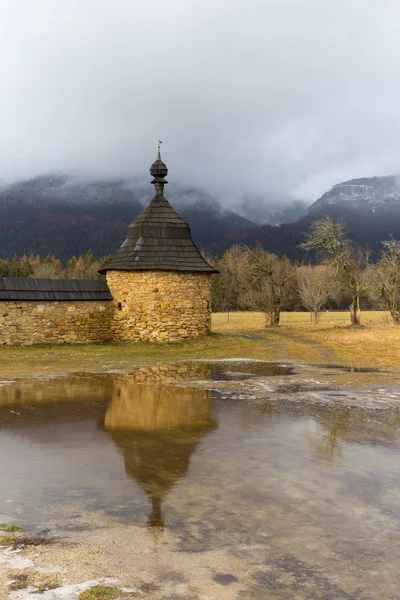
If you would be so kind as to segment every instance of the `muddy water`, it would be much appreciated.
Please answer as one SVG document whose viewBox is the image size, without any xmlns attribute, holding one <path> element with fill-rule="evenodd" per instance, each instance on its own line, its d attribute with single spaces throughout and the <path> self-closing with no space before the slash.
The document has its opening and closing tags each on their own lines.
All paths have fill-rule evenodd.
<svg viewBox="0 0 400 600">
<path fill-rule="evenodd" d="M 190 382 L 216 380 L 253 376 L 269 385 L 277 375 L 281 382 L 294 371 L 283 366 L 271 371 L 259 364 L 205 364 L 140 369 L 131 375 L 88 376 L 37 382 L 6 383 L 0 387 L 0 516 L 29 528 L 49 527 L 58 534 L 97 530 L 112 521 L 117 525 L 142 527 L 157 539 L 166 531 L 177 535 L 174 551 L 190 557 L 213 551 L 225 551 L 231 556 L 232 570 L 226 562 L 222 573 L 216 566 L 212 581 L 236 590 L 232 598 L 314 599 L 399 598 L 400 532 L 400 414 L 395 404 L 385 408 L 369 405 L 368 410 L 346 403 L 346 392 L 342 391 L 339 403 L 307 402 L 295 393 L 290 393 L 240 394 L 227 390 L 208 390 Z M 184 598 L 201 598 L 194 593 Z"/>
</svg>

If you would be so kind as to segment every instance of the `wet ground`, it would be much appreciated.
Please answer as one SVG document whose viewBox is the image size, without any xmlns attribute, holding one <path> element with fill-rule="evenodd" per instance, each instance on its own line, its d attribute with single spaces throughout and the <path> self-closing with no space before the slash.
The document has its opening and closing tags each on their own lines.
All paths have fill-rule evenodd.
<svg viewBox="0 0 400 600">
<path fill-rule="evenodd" d="M 137 589 L 137 597 L 162 598 L 166 600 L 238 598 L 243 599 L 400 599 L 400 374 L 395 372 L 351 372 L 337 365 L 296 365 L 246 361 L 198 362 L 139 367 L 131 373 L 8 382 L 0 384 L 0 518 L 33 531 L 50 528 L 54 536 L 105 549 L 100 575 L 117 576 Z"/>
</svg>

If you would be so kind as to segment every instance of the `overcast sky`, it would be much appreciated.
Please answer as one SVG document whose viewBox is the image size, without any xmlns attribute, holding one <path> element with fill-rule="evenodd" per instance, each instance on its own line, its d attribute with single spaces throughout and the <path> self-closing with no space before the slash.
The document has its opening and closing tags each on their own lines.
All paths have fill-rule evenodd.
<svg viewBox="0 0 400 600">
<path fill-rule="evenodd" d="M 148 169 L 155 156 L 158 136 L 163 140 L 163 157 L 169 168 L 169 180 L 191 182 L 219 195 L 226 202 L 243 194 L 292 197 L 313 201 L 335 183 L 348 178 L 400 172 L 400 0 L 0 0 L 0 180 L 9 181 L 54 171 L 65 171 L 94 176 L 148 176 Z"/>
</svg>

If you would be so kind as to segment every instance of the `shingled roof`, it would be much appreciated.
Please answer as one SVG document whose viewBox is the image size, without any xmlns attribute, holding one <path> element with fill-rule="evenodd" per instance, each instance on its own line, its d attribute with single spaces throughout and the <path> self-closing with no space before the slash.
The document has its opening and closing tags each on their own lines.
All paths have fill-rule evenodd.
<svg viewBox="0 0 400 600">
<path fill-rule="evenodd" d="M 205 260 L 192 240 L 189 225 L 176 213 L 163 195 L 164 184 L 169 183 L 164 179 L 168 172 L 166 165 L 161 160 L 160 153 L 149 171 L 154 178 L 152 182 L 155 186 L 156 195 L 144 211 L 132 222 L 128 228 L 127 238 L 111 261 L 98 272 L 105 273 L 110 270 L 123 270 L 127 271 L 148 270 L 182 271 L 193 272 L 218 273 L 218 271 Z"/>
<path fill-rule="evenodd" d="M 112 300 L 112 295 L 105 281 L 99 280 L 77 280 L 55 279 L 17 278 L 5 277 L 0 279 L 0 301 L 71 301 L 75 300 L 86 301 L 97 301 Z"/>
</svg>

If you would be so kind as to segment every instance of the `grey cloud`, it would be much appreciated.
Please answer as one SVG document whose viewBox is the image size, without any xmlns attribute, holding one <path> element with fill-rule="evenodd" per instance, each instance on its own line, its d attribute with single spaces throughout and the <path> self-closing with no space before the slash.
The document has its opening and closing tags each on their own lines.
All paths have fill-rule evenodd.
<svg viewBox="0 0 400 600">
<path fill-rule="evenodd" d="M 145 178 L 159 136 L 164 140 L 163 155 L 170 170 L 170 179 L 200 185 L 219 195 L 226 205 L 238 202 L 243 195 L 313 200 L 336 182 L 353 177 L 400 172 L 400 120 L 398 114 L 400 43 L 397 30 L 400 6 L 396 0 L 343 0 L 168 0 L 139 1 L 135 0 L 2 0 L 0 7 L 0 75 L 3 89 L 0 99 L 0 176 L 5 182 L 58 170 L 85 176 L 107 177 L 118 176 Z"/>
</svg>

